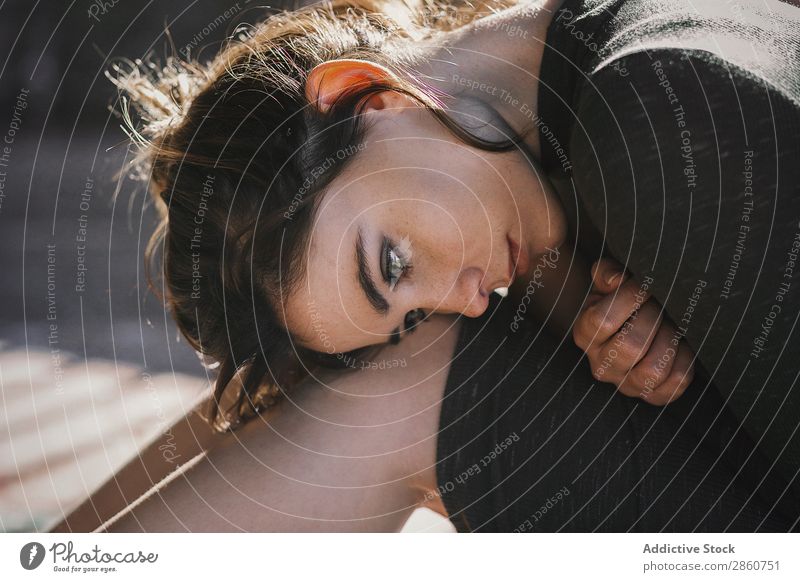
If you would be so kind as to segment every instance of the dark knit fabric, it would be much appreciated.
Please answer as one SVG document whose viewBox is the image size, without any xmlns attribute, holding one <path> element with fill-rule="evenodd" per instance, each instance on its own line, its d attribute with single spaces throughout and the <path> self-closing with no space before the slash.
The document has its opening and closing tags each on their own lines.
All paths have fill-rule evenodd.
<svg viewBox="0 0 800 582">
<path fill-rule="evenodd" d="M 661 409 L 616 394 L 613 387 L 596 383 L 570 338 L 557 342 L 536 330 L 511 332 L 511 318 L 490 313 L 465 323 L 442 407 L 438 478 L 445 504 L 458 530 L 611 531 L 786 531 L 796 526 L 800 493 L 800 325 L 800 139 L 800 8 L 778 1 L 730 4 L 711 0 L 567 0 L 553 18 L 541 69 L 538 119 L 543 166 L 569 212 L 576 246 L 591 261 L 602 255 L 613 255 L 640 280 L 651 279 L 650 290 L 697 355 L 697 377 L 680 401 Z"/>
<path fill-rule="evenodd" d="M 558 341 L 533 324 L 511 331 L 517 306 L 493 294 L 489 309 L 480 319 L 464 318 L 442 404 L 437 450 L 437 478 L 440 496 L 457 531 L 615 531 L 791 531 L 800 515 L 798 500 L 787 493 L 786 483 L 768 460 L 761 454 L 722 401 L 719 393 L 700 376 L 678 402 L 659 408 L 622 395 L 611 385 L 594 381 L 582 353 L 566 338 Z"/>
<path fill-rule="evenodd" d="M 640 280 L 652 276 L 651 291 L 672 321 L 680 325 L 701 366 L 728 401 L 730 407 L 788 480 L 800 471 L 800 325 L 800 85 L 800 8 L 777 0 L 732 5 L 714 0 L 568 0 L 553 18 L 541 72 L 540 116 L 553 132 L 542 136 L 544 166 L 566 204 L 579 205 L 573 216 L 576 244 L 590 261 L 608 253 L 625 265 Z"/>
</svg>

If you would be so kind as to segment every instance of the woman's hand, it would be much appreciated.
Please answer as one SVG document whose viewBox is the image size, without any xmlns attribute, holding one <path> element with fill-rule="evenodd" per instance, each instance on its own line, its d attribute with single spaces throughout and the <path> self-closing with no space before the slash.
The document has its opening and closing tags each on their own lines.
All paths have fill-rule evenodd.
<svg viewBox="0 0 800 582">
<path fill-rule="evenodd" d="M 611 259 L 601 259 L 592 266 L 593 287 L 573 327 L 574 342 L 587 354 L 593 375 L 597 380 L 615 384 L 622 393 L 628 396 L 637 396 L 652 404 L 664 405 L 678 398 L 694 378 L 693 353 L 672 323 L 662 317 L 662 308 L 649 294 L 647 287 L 628 277 L 621 265 Z"/>
</svg>

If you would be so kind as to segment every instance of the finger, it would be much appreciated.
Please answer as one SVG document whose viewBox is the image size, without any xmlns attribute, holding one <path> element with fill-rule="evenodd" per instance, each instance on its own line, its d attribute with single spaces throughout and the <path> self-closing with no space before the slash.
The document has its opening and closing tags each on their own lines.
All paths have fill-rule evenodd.
<svg viewBox="0 0 800 582">
<path fill-rule="evenodd" d="M 629 371 L 618 387 L 621 392 L 629 396 L 640 396 L 644 393 L 650 393 L 659 388 L 670 375 L 673 370 L 679 344 L 675 340 L 676 329 L 670 322 L 664 322 L 658 330 L 645 356 L 635 365 Z"/>
<path fill-rule="evenodd" d="M 595 304 L 602 299 L 606 295 L 594 292 L 590 292 L 587 296 L 583 304 L 581 309 L 584 310 L 589 307 Z"/>
<path fill-rule="evenodd" d="M 648 301 L 627 320 L 623 322 L 618 331 L 606 342 L 600 346 L 597 355 L 607 366 L 613 368 L 616 376 L 622 379 L 630 375 L 629 371 L 633 368 L 650 353 L 652 345 L 659 332 L 664 325 L 669 326 L 667 340 L 671 334 L 672 325 L 668 322 L 664 322 L 661 312 L 661 306 L 654 301 Z"/>
<path fill-rule="evenodd" d="M 577 345 L 586 352 L 593 345 L 599 345 L 604 343 L 615 334 L 630 316 L 642 306 L 649 298 L 649 293 L 641 289 L 639 283 L 632 279 L 623 284 L 616 292 L 607 295 L 595 303 L 583 310 L 574 325 L 573 336 Z"/>
<path fill-rule="evenodd" d="M 681 396 L 694 379 L 694 353 L 685 342 L 681 341 L 673 367 L 672 371 L 665 381 L 655 390 L 652 393 L 642 396 L 642 399 L 654 405 L 665 405 L 675 400 Z"/>
<path fill-rule="evenodd" d="M 606 294 L 618 289 L 620 286 L 628 277 L 623 266 L 615 260 L 608 258 L 601 258 L 592 265 L 592 280 L 595 290 L 601 293 Z"/>
</svg>

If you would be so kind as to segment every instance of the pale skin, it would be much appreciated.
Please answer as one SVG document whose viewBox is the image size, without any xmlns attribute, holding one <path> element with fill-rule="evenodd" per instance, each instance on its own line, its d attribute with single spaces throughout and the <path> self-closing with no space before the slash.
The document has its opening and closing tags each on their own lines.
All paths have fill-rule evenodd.
<svg viewBox="0 0 800 582">
<path fill-rule="evenodd" d="M 175 469 L 151 446 L 53 531 L 94 530 L 141 495 L 143 502 L 103 529 L 110 531 L 397 531 L 416 507 L 425 506 L 447 515 L 436 493 L 436 438 L 441 400 L 459 327 L 458 314 L 475 317 L 484 311 L 492 288 L 510 286 L 509 301 L 522 295 L 530 274 L 509 266 L 508 236 L 525 249 L 529 269 L 553 247 L 563 252 L 556 268 L 545 270 L 545 286 L 532 307 L 535 316 L 557 333 L 569 333 L 587 354 L 594 376 L 652 404 L 665 404 L 677 398 L 693 380 L 692 353 L 683 342 L 677 349 L 667 343 L 674 330 L 653 299 L 636 297 L 638 282 L 626 278 L 623 267 L 608 259 L 589 267 L 563 243 L 567 227 L 554 192 L 530 161 L 539 155 L 538 132 L 529 132 L 523 152 L 490 153 L 465 146 L 406 96 L 386 91 L 372 97 L 366 111 L 372 125 L 358 163 L 336 179 L 313 231 L 306 279 L 296 294 L 286 298 L 285 323 L 305 346 L 321 350 L 319 328 L 325 329 L 337 352 L 385 342 L 411 309 L 424 309 L 427 320 L 398 344 L 382 346 L 380 358 L 408 361 L 408 366 L 308 378 L 294 390 L 292 399 L 233 434 L 213 435 L 196 415 L 186 416 L 172 430 L 188 455 L 207 451 L 191 469 L 154 492 L 148 490 Z M 528 120 L 518 107 L 485 92 L 477 94 L 453 85 L 454 72 L 527 98 L 534 111 L 541 42 L 558 1 L 547 0 L 513 8 L 439 37 L 421 74 L 450 94 L 459 94 L 450 108 L 471 114 L 491 125 L 523 130 Z M 394 74 L 378 64 L 358 59 L 325 62 L 312 71 L 307 86 L 309 102 L 322 109 L 352 82 L 367 82 Z M 386 233 L 396 240 L 408 235 L 413 250 L 414 276 L 389 290 L 380 279 L 378 239 Z M 392 307 L 378 316 L 356 282 L 353 249 L 359 227 L 381 291 Z M 524 41 L 503 32 L 513 25 L 527 31 Z M 599 373 L 613 347 L 618 355 Z M 310 304 L 316 308 L 316 320 L 309 320 Z M 624 348 L 616 340 L 625 328 Z M 666 366 L 655 365 L 670 353 Z"/>
<path fill-rule="evenodd" d="M 306 280 L 292 293 L 287 292 L 280 309 L 285 325 L 300 345 L 317 351 L 344 352 L 385 341 L 405 328 L 409 313 L 480 315 L 487 309 L 489 294 L 496 288 L 510 287 L 512 297 L 518 297 L 530 279 L 530 270 L 555 247 L 564 254 L 554 269 L 545 269 L 546 292 L 538 295 L 532 309 L 556 334 L 573 333 L 576 344 L 585 351 L 598 378 L 615 384 L 627 395 L 639 395 L 653 404 L 663 404 L 677 397 L 692 380 L 692 354 L 683 342 L 674 350 L 667 341 L 675 330 L 662 320 L 656 302 L 637 303 L 630 282 L 620 289 L 591 280 L 589 266 L 563 244 L 567 231 L 566 216 L 555 194 L 533 160 L 539 152 L 538 131 L 526 132 L 525 148 L 499 154 L 464 145 L 413 99 L 392 90 L 371 95 L 364 108 L 369 129 L 363 150 L 330 185 L 320 205 L 305 254 Z M 536 110 L 537 80 L 547 26 L 560 1 L 522 5 L 435 40 L 437 45 L 420 48 L 426 56 L 418 76 L 450 97 L 448 109 L 467 119 L 487 139 L 506 127 L 521 133 Z M 355 87 L 398 77 L 382 65 L 367 60 L 339 59 L 321 64 L 311 71 L 306 85 L 306 99 L 325 114 L 338 97 Z M 384 239 L 390 249 L 407 240 L 412 268 L 391 281 Z M 610 365 L 607 357 L 614 334 L 638 308 L 637 316 Z M 361 241 L 363 260 L 371 277 L 359 276 L 357 241 Z M 513 26 L 528 32 L 524 39 L 506 34 Z M 598 292 L 614 296 L 591 307 Z M 360 280 L 374 280 L 372 294 Z M 615 268 L 610 261 L 604 261 L 601 270 Z M 666 356 L 666 366 L 656 364 Z"/>
<path fill-rule="evenodd" d="M 104 531 L 115 532 L 170 531 L 398 531 L 416 507 L 426 507 L 446 515 L 436 491 L 436 447 L 441 400 L 460 324 L 455 316 L 436 316 L 400 344 L 383 348 L 380 356 L 388 361 L 405 358 L 407 367 L 356 370 L 349 374 L 328 373 L 302 382 L 270 415 L 252 420 L 239 431 L 222 435 L 211 434 L 197 417 L 181 420 L 172 431 L 181 453 L 208 451 L 197 464 L 158 490 L 141 487 L 148 480 L 155 484 L 175 467 L 163 461 L 156 442 L 52 531 Z M 103 524 L 144 492 L 143 503 L 130 508 L 116 521 Z"/>
</svg>

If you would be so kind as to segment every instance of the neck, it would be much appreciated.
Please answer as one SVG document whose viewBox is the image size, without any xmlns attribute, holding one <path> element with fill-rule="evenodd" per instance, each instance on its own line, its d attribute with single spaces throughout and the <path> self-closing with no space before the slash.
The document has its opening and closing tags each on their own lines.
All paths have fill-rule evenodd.
<svg viewBox="0 0 800 582">
<path fill-rule="evenodd" d="M 499 124 L 501 130 L 507 127 L 517 133 L 525 133 L 524 144 L 535 158 L 539 160 L 541 151 L 538 132 L 531 129 L 537 113 L 539 74 L 548 28 L 556 11 L 564 0 L 539 0 L 526 2 L 473 22 L 464 27 L 441 34 L 420 49 L 421 58 L 418 70 L 428 84 L 450 96 L 446 101 L 448 109 L 474 119 L 477 111 L 482 109 L 475 104 L 483 104 L 484 119 L 477 119 L 478 123 Z"/>
</svg>

